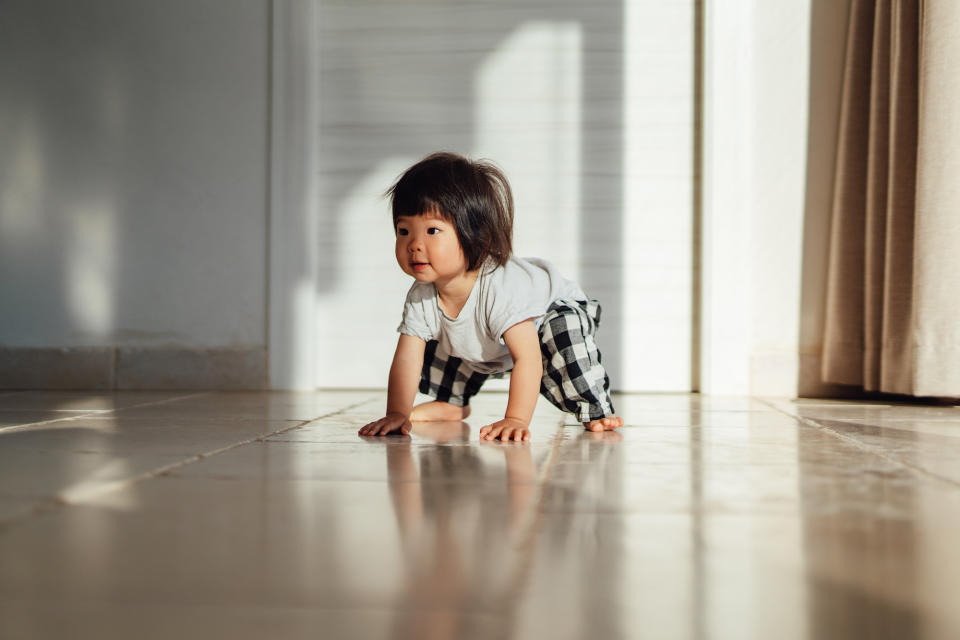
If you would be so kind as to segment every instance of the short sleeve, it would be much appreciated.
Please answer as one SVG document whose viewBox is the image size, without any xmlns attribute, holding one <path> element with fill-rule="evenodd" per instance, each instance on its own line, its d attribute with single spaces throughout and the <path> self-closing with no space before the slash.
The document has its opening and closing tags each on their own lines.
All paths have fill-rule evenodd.
<svg viewBox="0 0 960 640">
<path fill-rule="evenodd" d="M 418 337 L 426 341 L 434 340 L 437 336 L 437 329 L 436 322 L 430 322 L 431 317 L 435 317 L 435 311 L 431 312 L 436 305 L 436 296 L 435 289 L 429 285 L 425 286 L 420 283 L 415 283 L 408 292 L 403 311 L 402 320 L 396 331 L 400 333 Z"/>
<path fill-rule="evenodd" d="M 490 290 L 486 298 L 486 310 L 487 322 L 491 337 L 503 344 L 503 334 L 514 325 L 529 319 L 538 319 L 544 315 L 548 306 L 543 289 L 543 283 L 538 281 L 532 274 L 520 269 L 508 269 L 493 274 Z"/>
</svg>

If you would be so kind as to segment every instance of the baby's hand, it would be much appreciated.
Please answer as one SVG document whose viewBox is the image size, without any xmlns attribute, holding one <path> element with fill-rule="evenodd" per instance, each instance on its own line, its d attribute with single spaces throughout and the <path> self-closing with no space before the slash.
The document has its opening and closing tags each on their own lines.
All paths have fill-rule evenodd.
<svg viewBox="0 0 960 640">
<path fill-rule="evenodd" d="M 386 416 L 361 428 L 358 433 L 362 436 L 384 436 L 394 432 L 399 431 L 402 435 L 406 435 L 410 433 L 412 425 L 408 418 L 404 415 L 400 413 L 391 413 Z"/>
<path fill-rule="evenodd" d="M 530 441 L 530 432 L 528 426 L 520 420 L 512 418 L 505 418 L 492 424 L 482 427 L 480 431 L 480 440 L 491 440 L 498 439 L 505 441 L 513 440 L 518 441 Z"/>
</svg>

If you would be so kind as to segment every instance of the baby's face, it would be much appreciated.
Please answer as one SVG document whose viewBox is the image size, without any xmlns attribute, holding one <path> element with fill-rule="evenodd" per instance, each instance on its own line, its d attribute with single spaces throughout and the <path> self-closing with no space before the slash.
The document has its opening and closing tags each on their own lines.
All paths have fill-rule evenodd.
<svg viewBox="0 0 960 640">
<path fill-rule="evenodd" d="M 466 273 L 467 264 L 453 224 L 431 212 L 415 216 L 402 216 L 398 218 L 396 233 L 396 259 L 404 272 L 414 277 L 417 281 L 443 284 Z"/>
</svg>

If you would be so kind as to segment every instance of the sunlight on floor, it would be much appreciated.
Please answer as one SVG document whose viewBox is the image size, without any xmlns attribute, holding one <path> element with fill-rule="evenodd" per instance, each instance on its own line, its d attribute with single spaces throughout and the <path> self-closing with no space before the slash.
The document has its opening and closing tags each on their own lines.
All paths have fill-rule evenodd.
<svg viewBox="0 0 960 640">
<path fill-rule="evenodd" d="M 948 406 L 702 397 L 683 394 L 620 395 L 617 409 L 628 423 L 616 432 L 590 434 L 544 402 L 537 408 L 529 444 L 478 442 L 477 431 L 504 410 L 504 393 L 480 393 L 468 422 L 417 424 L 409 437 L 363 438 L 356 431 L 382 411 L 384 393 L 375 391 L 290 393 L 0 392 L 0 637 L 150 638 L 228 634 L 240 638 L 334 637 L 543 638 L 855 637 L 946 638 L 960 633 L 960 616 L 954 604 L 960 555 L 954 542 L 960 519 L 960 407 Z"/>
</svg>

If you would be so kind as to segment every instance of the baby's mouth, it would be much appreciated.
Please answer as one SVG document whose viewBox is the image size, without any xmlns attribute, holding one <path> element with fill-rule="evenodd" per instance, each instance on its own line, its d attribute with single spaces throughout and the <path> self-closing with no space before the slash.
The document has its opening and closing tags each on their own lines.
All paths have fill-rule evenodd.
<svg viewBox="0 0 960 640">
<path fill-rule="evenodd" d="M 429 266 L 429 262 L 411 262 L 411 268 L 415 271 L 419 271 L 424 269 Z"/>
</svg>

